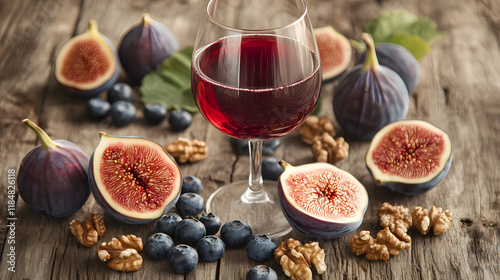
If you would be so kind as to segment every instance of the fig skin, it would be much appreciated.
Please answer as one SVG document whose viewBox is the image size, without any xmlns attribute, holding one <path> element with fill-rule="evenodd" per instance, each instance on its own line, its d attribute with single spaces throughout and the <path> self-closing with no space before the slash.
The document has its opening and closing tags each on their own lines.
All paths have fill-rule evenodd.
<svg viewBox="0 0 500 280">
<path fill-rule="evenodd" d="M 332 239 L 341 237 L 356 230 L 362 224 L 369 201 L 368 195 L 363 185 L 348 172 L 341 170 L 330 164 L 326 163 L 313 163 L 295 167 L 281 160 L 281 164 L 285 170 L 279 179 L 278 190 L 279 199 L 283 214 L 293 229 L 303 236 L 310 238 Z M 290 175 L 310 172 L 314 172 L 320 170 L 327 170 L 338 174 L 350 182 L 357 186 L 356 195 L 356 201 L 349 202 L 356 204 L 357 208 L 354 217 L 344 217 L 332 218 L 323 216 L 320 214 L 312 213 L 305 209 L 298 208 L 286 198 L 288 197 L 285 193 L 287 181 Z M 324 185 L 328 185 L 328 182 L 318 182 Z M 311 194 L 317 190 L 309 190 Z M 301 188 L 308 187 L 302 184 Z M 308 189 L 302 189 L 307 193 Z M 297 191 L 299 186 L 295 186 Z M 310 209 L 316 209 L 314 206 Z"/>
<path fill-rule="evenodd" d="M 164 25 L 152 19 L 148 13 L 143 13 L 141 23 L 132 27 L 123 37 L 119 46 L 118 53 L 119 59 L 123 68 L 130 78 L 137 83 L 140 84 L 144 76 L 151 72 L 155 71 L 160 64 L 167 58 L 171 56 L 173 52 L 179 49 L 178 43 L 173 33 Z"/>
<path fill-rule="evenodd" d="M 118 56 L 114 44 L 106 37 L 98 31 L 97 22 L 94 20 L 90 20 L 89 27 L 87 31 L 68 40 L 60 49 L 56 57 L 54 71 L 55 80 L 61 85 L 66 92 L 72 96 L 83 99 L 90 99 L 98 96 L 102 91 L 106 91 L 115 84 L 119 76 L 120 70 Z M 69 67 L 81 73 L 82 69 L 76 69 L 77 65 L 81 65 L 81 63 L 75 63 L 75 65 L 65 65 L 68 55 L 77 43 L 82 44 L 88 40 L 94 42 L 99 46 L 101 53 L 110 65 L 108 70 L 98 76 L 94 82 L 85 83 L 67 79 L 62 72 Z M 98 57 L 92 57 L 86 59 L 94 64 L 87 70 L 89 76 L 94 75 L 97 70 L 91 67 L 96 65 L 93 61 Z"/>
<path fill-rule="evenodd" d="M 26 118 L 23 122 L 33 130 L 39 137 L 41 144 L 32 149 L 22 160 L 19 169 L 17 180 L 19 194 L 24 201 L 36 212 L 55 218 L 61 218 L 70 216 L 79 210 L 85 203 L 90 193 L 87 170 L 89 159 L 87 155 L 77 146 L 73 143 L 66 140 L 53 140 L 39 127 Z"/>
<path fill-rule="evenodd" d="M 180 168 L 171 155 L 159 144 L 149 139 L 135 136 L 110 136 L 103 132 L 100 132 L 100 139 L 99 143 L 91 156 L 89 164 L 89 178 L 90 188 L 96 201 L 101 207 L 106 212 L 114 219 L 127 224 L 147 224 L 155 222 L 170 210 L 175 205 L 179 198 L 181 193 L 182 176 Z M 160 153 L 165 155 L 164 159 L 168 162 L 169 166 L 160 169 L 165 169 L 170 168 L 174 174 L 173 182 L 171 186 L 173 189 L 165 200 L 162 205 L 150 212 L 134 212 L 126 209 L 114 201 L 109 192 L 107 187 L 99 185 L 100 180 L 95 179 L 100 176 L 99 164 L 99 160 L 108 145 L 116 143 L 129 143 L 147 145 L 152 149 L 157 149 Z M 139 155 L 128 155 L 138 160 Z"/>
<path fill-rule="evenodd" d="M 452 162 L 452 158 L 451 141 L 448 135 L 440 129 L 427 122 L 419 120 L 405 120 L 393 123 L 385 127 L 378 132 L 373 139 L 366 156 L 365 162 L 368 170 L 374 179 L 376 185 L 387 188 L 404 195 L 413 196 L 422 194 L 434 188 L 449 172 Z M 377 165 L 373 157 L 380 145 L 389 146 L 388 144 L 384 144 L 384 138 L 398 128 L 399 125 L 405 125 L 405 130 L 412 128 L 432 133 L 434 138 L 438 138 L 444 143 L 441 149 L 437 152 L 432 152 L 432 156 L 422 151 L 414 160 L 419 160 L 428 157 L 436 158 L 436 153 L 440 153 L 439 162 L 434 161 L 434 163 L 439 165 L 437 173 L 427 173 L 425 178 L 405 178 L 395 175 L 385 174 Z M 433 144 L 426 144 L 427 151 L 436 151 L 430 146 Z M 418 138 L 418 142 L 423 143 L 425 139 Z M 408 137 L 410 141 L 416 139 Z M 400 154 L 397 150 L 392 152 Z M 412 167 L 409 163 L 407 169 Z M 414 174 L 420 172 L 411 172 Z"/>
<path fill-rule="evenodd" d="M 369 51 L 364 63 L 356 66 L 343 76 L 334 90 L 333 103 L 333 110 L 337 121 L 347 135 L 351 137 L 363 140 L 367 140 L 372 139 L 376 132 L 388 124 L 397 121 L 405 119 L 409 108 L 409 95 L 405 83 L 398 74 L 389 68 L 379 64 L 377 58 L 373 44 L 373 40 L 369 34 L 363 32 L 363 38 L 367 43 Z"/>
<path fill-rule="evenodd" d="M 415 184 L 410 184 L 401 182 L 393 181 L 385 181 L 387 182 L 376 181 L 376 185 L 384 187 L 401 194 L 409 196 L 416 196 L 424 193 L 434 188 L 438 183 L 444 179 L 449 172 L 451 166 L 452 160 L 452 156 L 450 156 L 443 169 L 438 175 L 431 180 L 423 183 Z M 371 175 L 373 176 L 371 169 L 367 167 Z"/>
<path fill-rule="evenodd" d="M 419 81 L 420 75 L 420 66 L 418 61 L 408 49 L 400 45 L 391 43 L 382 43 L 376 45 L 375 48 L 380 65 L 383 65 L 395 71 L 404 81 L 409 93 L 413 92 Z M 363 63 L 366 55 L 366 51 L 358 58 L 357 64 Z"/>
</svg>

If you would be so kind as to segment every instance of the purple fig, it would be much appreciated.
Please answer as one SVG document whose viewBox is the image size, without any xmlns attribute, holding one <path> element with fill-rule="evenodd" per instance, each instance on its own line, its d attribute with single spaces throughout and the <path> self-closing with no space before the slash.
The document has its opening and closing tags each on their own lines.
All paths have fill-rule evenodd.
<svg viewBox="0 0 500 280">
<path fill-rule="evenodd" d="M 314 238 L 331 239 L 340 237 L 356 230 L 362 222 L 368 205 L 369 199 L 366 189 L 356 178 L 349 173 L 330 164 L 319 162 L 297 166 L 293 166 L 283 161 L 279 162 L 285 170 L 279 178 L 278 190 L 280 205 L 284 215 L 293 229 L 303 236 Z"/>
<path fill-rule="evenodd" d="M 23 159 L 20 164 L 17 182 L 19 194 L 24 201 L 34 210 L 40 213 L 56 218 L 70 216 L 81 208 L 86 201 L 90 193 L 87 170 L 89 162 L 89 158 L 77 145 L 65 140 L 53 140 L 38 126 L 27 119 L 22 121 L 33 130 L 39 137 L 41 144 L 32 149 Z"/>
<path fill-rule="evenodd" d="M 324 83 L 331 82 L 344 73 L 349 66 L 351 61 L 352 51 L 350 42 L 347 38 L 329 25 L 313 29 L 320 56 L 322 72 L 322 78 Z"/>
<path fill-rule="evenodd" d="M 380 43 L 375 48 L 379 63 L 389 68 L 398 73 L 405 83 L 409 94 L 413 91 L 419 82 L 420 74 L 420 66 L 418 61 L 410 51 L 401 45 L 390 43 Z M 359 58 L 357 62 L 359 64 L 364 62 L 366 53 L 363 53 Z"/>
<path fill-rule="evenodd" d="M 54 73 L 56 80 L 70 95 L 86 99 L 94 98 L 103 91 L 108 89 L 117 81 L 119 74 L 119 67 L 118 56 L 115 48 L 111 41 L 100 33 L 95 20 L 91 20 L 87 31 L 68 40 L 60 49 L 56 57 Z"/>
<path fill-rule="evenodd" d="M 140 83 L 145 75 L 156 70 L 159 65 L 175 51 L 179 48 L 177 40 L 171 31 L 164 25 L 152 19 L 148 13 L 142 14 L 142 22 L 132 27 L 124 36 L 119 46 L 118 54 L 122 67 L 133 81 Z"/>
<path fill-rule="evenodd" d="M 388 188 L 396 192 L 407 195 L 419 195 L 435 187 L 449 172 L 452 161 L 452 149 L 451 141 L 446 132 L 425 121 L 417 120 L 404 120 L 389 124 L 378 132 L 373 138 L 366 156 L 366 166 L 373 177 L 376 185 Z"/>
<path fill-rule="evenodd" d="M 372 37 L 367 33 L 363 33 L 362 37 L 367 45 L 367 52 L 363 64 L 358 64 L 345 75 L 339 82 L 334 90 L 333 105 L 334 114 L 339 124 L 348 136 L 360 139 L 371 139 L 381 128 L 390 123 L 405 119 L 409 108 L 409 95 L 405 83 L 399 75 L 388 67 L 379 64 L 375 50 Z"/>
<path fill-rule="evenodd" d="M 181 193 L 182 179 L 181 171 L 177 164 L 164 147 L 157 143 L 145 138 L 133 136 L 111 136 L 101 131 L 99 141 L 91 157 L 89 164 L 89 178 L 91 190 L 97 203 L 112 217 L 119 221 L 131 224 L 142 224 L 151 223 L 160 218 L 175 205 Z"/>
</svg>

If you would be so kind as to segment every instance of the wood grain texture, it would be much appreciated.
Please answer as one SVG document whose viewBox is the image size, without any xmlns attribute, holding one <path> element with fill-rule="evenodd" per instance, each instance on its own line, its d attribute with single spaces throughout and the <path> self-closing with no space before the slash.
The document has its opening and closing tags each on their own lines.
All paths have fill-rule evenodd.
<svg viewBox="0 0 500 280">
<path fill-rule="evenodd" d="M 331 25 L 350 38 L 359 40 L 363 24 L 388 9 L 406 9 L 418 15 L 432 18 L 446 34 L 420 62 L 422 72 L 419 85 L 411 95 L 408 119 L 421 119 L 432 123 L 447 131 L 452 140 L 453 162 L 449 175 L 434 189 L 416 197 L 403 196 L 376 187 L 364 164 L 364 158 L 370 142 L 348 139 L 351 155 L 337 166 L 350 172 L 366 186 L 370 199 L 364 222 L 358 231 L 335 240 L 318 240 L 326 252 L 327 271 L 321 276 L 315 274 L 314 279 L 498 279 L 500 275 L 500 172 L 500 13 L 500 3 L 495 0 L 420 0 L 393 1 L 389 0 L 308 0 L 311 20 L 314 26 Z M 99 130 L 116 135 L 137 135 L 147 137 L 165 145 L 182 136 L 204 140 L 209 146 L 209 158 L 197 163 L 180 165 L 184 175 L 195 175 L 202 179 L 205 187 L 201 196 L 206 198 L 221 185 L 248 178 L 248 156 L 237 155 L 230 147 L 228 138 L 210 125 L 199 114 L 195 116 L 193 125 L 185 132 L 173 132 L 166 121 L 157 127 L 147 125 L 140 111 L 136 121 L 128 127 L 116 128 L 105 122 L 92 122 L 85 117 L 85 101 L 70 98 L 59 88 L 52 75 L 53 61 L 60 46 L 73 35 L 85 32 L 89 19 L 97 19 L 101 32 L 118 46 L 122 34 L 139 21 L 142 13 L 146 12 L 172 30 L 182 46 L 192 46 L 207 0 L 170 0 L 166 1 L 132 0 L 45 0 L 0 0 L 0 187 L 0 279 L 243 279 L 248 270 L 259 263 L 251 260 L 243 249 L 229 249 L 219 262 L 207 263 L 201 262 L 194 271 L 185 275 L 174 274 L 164 261 L 154 261 L 145 257 L 143 268 L 136 273 L 121 273 L 113 271 L 95 257 L 95 248 L 89 249 L 77 244 L 69 229 L 71 219 L 82 219 L 92 213 L 103 213 L 108 230 L 102 241 L 130 233 L 146 238 L 154 232 L 154 225 L 143 226 L 122 224 L 105 215 L 92 197 L 75 215 L 62 219 L 50 219 L 34 212 L 17 196 L 15 237 L 16 273 L 8 272 L 8 250 L 7 176 L 9 169 L 17 169 L 24 155 L 38 143 L 34 134 L 20 122 L 27 117 L 42 126 L 54 139 L 69 139 L 90 155 L 97 143 Z M 349 239 L 363 229 L 376 233 L 379 229 L 376 214 L 383 201 L 410 207 L 436 205 L 453 211 L 453 222 L 449 231 L 441 236 L 422 236 L 411 229 L 412 248 L 384 262 L 372 262 L 354 255 L 347 246 Z M 274 156 L 296 165 L 312 162 L 313 158 L 308 146 L 302 143 L 297 133 L 293 132 L 282 139 L 283 143 Z M 323 105 L 320 114 L 334 120 L 331 104 L 335 83 L 324 85 L 322 92 Z M 262 263 L 272 267 L 282 279 L 287 279 L 276 261 Z M 290 237 L 306 242 L 310 240 L 293 232 L 277 241 Z M 133 102 L 140 108 L 138 96 Z M 123 72 L 120 80 L 128 81 Z"/>
</svg>

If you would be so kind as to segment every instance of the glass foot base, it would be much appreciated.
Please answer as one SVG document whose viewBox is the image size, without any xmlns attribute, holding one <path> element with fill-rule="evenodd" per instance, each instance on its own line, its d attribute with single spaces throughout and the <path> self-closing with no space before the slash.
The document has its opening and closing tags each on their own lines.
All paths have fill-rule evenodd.
<svg viewBox="0 0 500 280">
<path fill-rule="evenodd" d="M 240 181 L 219 188 L 211 195 L 207 201 L 206 208 L 207 213 L 211 212 L 221 219 L 222 224 L 234 220 L 240 220 L 250 225 L 254 234 L 267 234 L 274 238 L 280 237 L 289 233 L 292 229 L 283 214 L 279 203 L 278 192 L 278 183 L 273 181 L 264 181 L 263 186 L 263 192 L 253 193 L 248 189 L 248 181 Z"/>
</svg>

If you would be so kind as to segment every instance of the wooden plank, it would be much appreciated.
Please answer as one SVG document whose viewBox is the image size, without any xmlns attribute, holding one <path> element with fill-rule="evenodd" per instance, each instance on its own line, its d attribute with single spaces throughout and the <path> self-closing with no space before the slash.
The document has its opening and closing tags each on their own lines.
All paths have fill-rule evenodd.
<svg viewBox="0 0 500 280">
<path fill-rule="evenodd" d="M 447 35 L 433 46 L 433 51 L 421 60 L 422 75 L 420 83 L 412 96 L 408 119 L 423 119 L 439 126 L 449 133 L 453 143 L 454 161 L 449 174 L 435 189 L 417 197 L 405 197 L 376 187 L 363 162 L 370 142 L 347 139 L 350 145 L 350 157 L 336 165 L 354 174 L 367 188 L 371 200 L 363 223 L 358 231 L 335 240 L 319 240 L 321 247 L 325 249 L 328 268 L 323 276 L 314 275 L 314 279 L 442 279 L 494 279 L 499 277 L 499 203 L 500 123 L 500 46 L 500 21 L 497 1 L 448 0 L 444 1 L 343 1 L 311 0 L 308 2 L 313 26 L 330 24 L 351 38 L 358 39 L 364 23 L 386 9 L 401 8 L 432 18 Z M 17 169 L 22 158 L 36 143 L 34 134 L 19 122 L 27 116 L 40 124 L 52 137 L 72 140 L 90 155 L 98 141 L 97 131 L 104 130 L 110 134 L 145 136 L 165 145 L 182 135 L 203 140 L 209 145 L 210 155 L 206 160 L 192 164 L 180 164 L 183 174 L 201 177 L 205 186 L 202 196 L 206 198 L 220 186 L 233 181 L 246 180 L 248 175 L 248 156 L 236 155 L 229 145 L 228 137 L 217 131 L 198 114 L 187 132 L 172 132 L 166 122 L 158 126 L 148 126 L 140 113 L 133 125 L 118 129 L 105 122 L 95 123 L 85 118 L 85 101 L 69 99 L 56 84 L 50 72 L 56 52 L 65 40 L 84 31 L 90 18 L 98 20 L 100 31 L 117 44 L 127 28 L 138 22 L 143 12 L 149 12 L 153 18 L 167 25 L 174 32 L 182 47 L 193 43 L 206 1 L 81 1 L 54 0 L 45 2 L 21 1 L 0 3 L 0 70 L 0 82 L 2 86 L 0 105 L 2 138 L 0 142 L 1 206 L 8 199 L 5 179 L 9 169 Z M 143 278 L 148 279 L 241 279 L 251 267 L 261 263 L 251 261 L 243 249 L 228 249 L 222 261 L 211 263 L 201 262 L 194 271 L 185 276 L 172 273 L 165 261 L 153 261 L 145 257 L 144 266 L 139 272 L 126 274 L 112 271 L 94 257 L 94 248 L 86 248 L 76 243 L 67 226 L 72 218 L 81 219 L 93 212 L 104 214 L 108 230 L 102 242 L 122 234 L 133 233 L 145 239 L 154 232 L 154 225 L 133 226 L 120 223 L 105 215 L 91 196 L 84 207 L 73 216 L 65 219 L 51 219 L 35 213 L 20 199 L 16 201 L 16 273 L 8 273 L 6 234 L 8 213 L 5 207 L 0 208 L 1 279 L 103 279 Z M 385 262 L 372 262 L 354 255 L 347 246 L 348 240 L 362 229 L 370 230 L 374 235 L 379 229 L 376 215 L 380 204 L 385 201 L 410 207 L 437 205 L 452 210 L 454 219 L 451 229 L 441 237 L 423 236 L 411 229 L 412 248 Z M 283 144 L 274 155 L 297 165 L 314 161 L 309 147 L 301 142 L 298 134 L 294 132 L 283 138 Z M 323 87 L 323 106 L 320 114 L 333 118 L 331 103 L 335 83 Z M 281 278 L 286 278 L 276 261 L 264 262 L 277 271 Z M 292 237 L 305 242 L 311 241 L 293 232 L 277 241 Z M 134 103 L 140 107 L 138 97 Z M 121 80 L 127 81 L 123 72 Z"/>
</svg>

